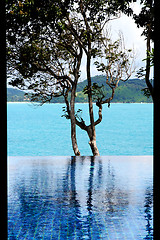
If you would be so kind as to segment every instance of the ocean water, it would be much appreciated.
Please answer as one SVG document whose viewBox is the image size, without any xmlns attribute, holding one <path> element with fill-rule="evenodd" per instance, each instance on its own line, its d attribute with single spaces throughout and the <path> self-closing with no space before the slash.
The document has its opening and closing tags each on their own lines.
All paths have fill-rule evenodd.
<svg viewBox="0 0 160 240">
<path fill-rule="evenodd" d="M 35 105 L 28 103 L 7 103 L 7 112 L 8 116 L 7 125 L 8 156 L 70 156 L 74 155 L 72 148 L 70 136 L 70 121 L 60 116 L 63 114 L 62 110 L 63 104 L 45 104 L 42 106 Z M 101 156 L 110 155 L 126 155 L 130 156 L 139 155 L 153 155 L 153 104 L 127 103 L 112 103 L 109 109 L 106 104 L 103 107 L 103 120 L 96 128 L 97 145 Z M 82 156 L 88 156 L 92 155 L 88 142 L 89 140 L 86 132 L 77 127 L 77 139 L 80 152 Z M 89 124 L 88 111 L 88 104 L 77 103 L 76 105 L 76 109 L 82 109 L 82 116 L 88 125 Z M 95 121 L 98 116 L 98 109 L 94 103 Z"/>
</svg>

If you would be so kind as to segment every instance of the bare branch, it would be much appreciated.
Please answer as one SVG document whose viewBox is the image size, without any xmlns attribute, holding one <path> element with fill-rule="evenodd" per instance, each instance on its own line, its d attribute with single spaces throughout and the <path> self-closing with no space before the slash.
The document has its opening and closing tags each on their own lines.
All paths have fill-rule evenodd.
<svg viewBox="0 0 160 240">
<path fill-rule="evenodd" d="M 94 124 L 95 126 L 99 124 L 102 120 L 102 104 L 100 103 L 96 103 L 96 104 L 99 108 L 99 109 L 98 113 L 99 117 L 95 122 Z"/>
<path fill-rule="evenodd" d="M 87 55 L 87 50 L 84 45 L 82 41 L 81 40 L 81 39 L 78 34 L 74 27 L 73 26 L 73 25 L 68 15 L 67 18 L 67 19 L 69 23 L 68 26 L 66 23 L 65 26 L 66 26 L 68 30 L 70 30 L 73 35 L 79 43 L 81 47 L 85 52 Z"/>
</svg>

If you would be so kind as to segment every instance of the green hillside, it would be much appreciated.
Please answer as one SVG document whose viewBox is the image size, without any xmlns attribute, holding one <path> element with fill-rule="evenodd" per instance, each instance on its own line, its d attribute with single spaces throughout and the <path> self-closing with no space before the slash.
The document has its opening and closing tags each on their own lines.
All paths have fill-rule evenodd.
<svg viewBox="0 0 160 240">
<path fill-rule="evenodd" d="M 23 91 L 11 88 L 7 88 L 7 102 L 20 102 L 27 101 L 27 98 L 24 96 L 25 92 Z"/>
<path fill-rule="evenodd" d="M 144 96 L 143 92 L 141 90 L 146 87 L 146 85 L 144 81 L 139 79 L 131 79 L 125 82 L 119 82 L 119 87 L 116 89 L 114 97 L 115 98 L 111 101 L 114 102 L 152 102 L 152 98 L 150 96 L 149 100 L 148 98 Z M 99 87 L 100 86 L 103 84 L 105 88 L 105 92 L 107 97 L 111 96 L 111 89 L 106 84 L 106 79 L 104 75 L 99 75 L 101 76 L 96 76 L 92 78 L 92 83 L 98 83 Z M 84 81 L 78 84 L 77 89 L 77 94 L 76 101 L 79 102 L 83 102 L 87 101 L 87 95 L 83 95 L 82 91 L 87 84 L 87 80 Z"/>
<path fill-rule="evenodd" d="M 144 93 L 140 90 L 146 87 L 144 80 L 134 79 L 127 80 L 129 81 L 119 83 L 119 87 L 116 89 L 114 99 L 111 101 L 114 102 L 152 102 L 152 98 L 150 97 L 149 99 L 142 94 Z M 16 89 L 11 88 L 7 88 L 7 101 L 10 102 L 15 102 L 30 101 L 24 96 L 24 92 Z M 87 102 L 87 95 L 86 95 L 82 92 L 84 88 L 87 84 L 87 80 L 84 81 L 79 83 L 78 82 L 77 89 L 76 102 Z M 111 89 L 106 85 L 105 80 L 105 76 L 101 75 L 100 76 L 96 76 L 92 78 L 92 83 L 98 83 L 99 86 L 104 85 L 105 87 L 104 92 L 105 90 L 105 94 L 108 98 L 111 94 Z M 51 102 L 54 103 L 63 103 L 64 101 L 63 97 L 59 97 L 57 98 L 53 98 Z"/>
</svg>

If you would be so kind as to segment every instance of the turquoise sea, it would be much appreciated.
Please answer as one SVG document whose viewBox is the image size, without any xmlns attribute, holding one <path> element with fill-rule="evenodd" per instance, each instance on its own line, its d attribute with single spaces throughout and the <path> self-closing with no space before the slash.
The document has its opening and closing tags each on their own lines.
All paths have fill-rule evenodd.
<svg viewBox="0 0 160 240">
<path fill-rule="evenodd" d="M 60 116 L 63 114 L 62 110 L 63 104 L 44 104 L 43 106 L 35 105 L 30 103 L 7 103 L 7 110 L 8 118 L 7 122 L 8 148 L 8 156 L 69 156 L 74 155 L 71 144 L 70 133 L 70 121 Z M 103 121 L 96 127 L 97 145 L 102 156 L 109 155 L 128 155 L 132 156 L 137 155 L 153 155 L 153 104 L 127 103 L 112 103 L 109 109 L 107 105 L 103 105 Z M 88 156 L 92 155 L 88 142 L 89 140 L 85 131 L 83 131 L 77 127 L 77 137 L 79 149 L 82 156 Z M 89 123 L 88 114 L 88 104 L 83 104 L 79 103 L 75 105 L 77 109 L 83 109 L 82 116 L 88 125 Z M 95 119 L 98 117 L 98 109 L 94 103 Z"/>
</svg>

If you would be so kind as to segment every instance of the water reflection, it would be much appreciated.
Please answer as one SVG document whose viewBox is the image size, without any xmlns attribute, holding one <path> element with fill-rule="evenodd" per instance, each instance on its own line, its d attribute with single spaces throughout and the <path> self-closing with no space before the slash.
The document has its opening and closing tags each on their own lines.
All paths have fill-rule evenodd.
<svg viewBox="0 0 160 240">
<path fill-rule="evenodd" d="M 153 216 L 152 218 L 153 212 L 153 189 L 149 187 L 146 189 L 145 196 L 145 206 L 144 204 L 145 210 L 145 218 L 147 223 L 146 226 L 146 230 L 147 234 L 145 238 L 144 239 L 148 240 L 152 240 L 153 238 Z"/>
<path fill-rule="evenodd" d="M 9 185 L 10 185 L 8 217 L 9 221 L 8 233 L 9 239 L 91 239 L 135 239 L 152 239 L 152 228 L 150 222 L 152 218 L 152 192 L 148 187 L 144 196 L 144 192 L 146 181 L 146 175 L 139 183 L 135 183 L 133 178 L 128 173 L 133 166 L 128 165 L 125 161 L 120 164 L 112 160 L 99 157 L 73 157 L 65 159 L 64 164 L 60 164 L 58 159 L 53 161 L 42 161 L 38 160 L 25 166 L 25 164 L 19 165 L 14 172 L 10 171 Z M 140 185 L 144 185 L 143 190 L 138 192 L 138 196 L 134 195 L 136 190 Z M 137 219 L 141 222 L 141 227 L 137 223 Z M 148 176 L 149 180 L 153 176 Z M 134 198 L 134 206 L 133 203 L 132 198 Z M 143 204 L 145 199 L 145 207 Z"/>
</svg>

